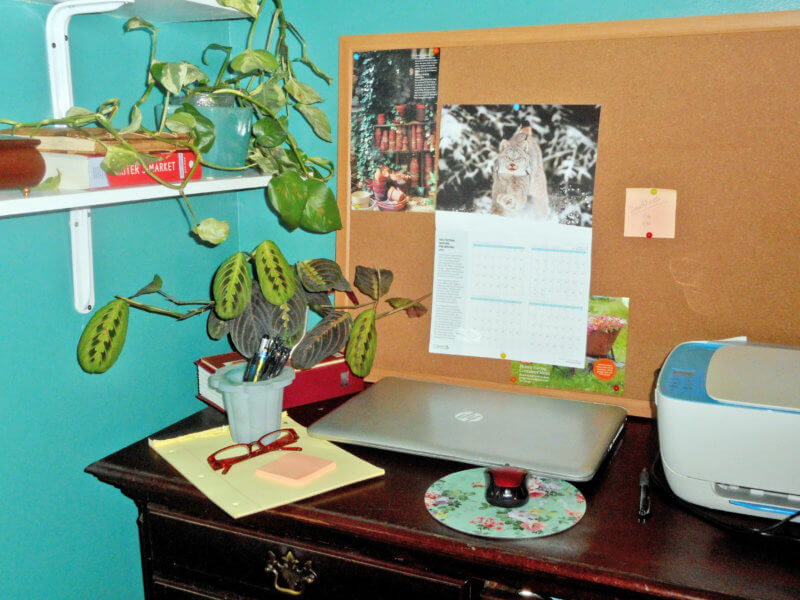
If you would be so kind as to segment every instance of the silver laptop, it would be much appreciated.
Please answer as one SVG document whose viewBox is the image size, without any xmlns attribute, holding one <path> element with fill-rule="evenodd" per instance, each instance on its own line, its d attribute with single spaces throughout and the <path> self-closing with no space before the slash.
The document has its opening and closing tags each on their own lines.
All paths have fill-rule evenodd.
<svg viewBox="0 0 800 600">
<path fill-rule="evenodd" d="M 307 428 L 310 435 L 330 440 L 460 461 L 484 466 L 509 465 L 527 469 L 540 475 L 575 481 L 591 480 L 624 427 L 627 411 L 618 406 L 477 388 L 388 377 L 371 386 Z"/>
</svg>

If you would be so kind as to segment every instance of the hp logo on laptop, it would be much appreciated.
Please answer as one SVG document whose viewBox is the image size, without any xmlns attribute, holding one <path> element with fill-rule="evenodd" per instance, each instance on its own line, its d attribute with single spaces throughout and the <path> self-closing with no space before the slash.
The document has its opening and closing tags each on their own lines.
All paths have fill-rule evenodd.
<svg viewBox="0 0 800 600">
<path fill-rule="evenodd" d="M 474 411 L 463 411 L 456 414 L 455 417 L 458 420 L 462 422 L 477 422 L 483 419 L 483 415 L 481 413 Z"/>
</svg>

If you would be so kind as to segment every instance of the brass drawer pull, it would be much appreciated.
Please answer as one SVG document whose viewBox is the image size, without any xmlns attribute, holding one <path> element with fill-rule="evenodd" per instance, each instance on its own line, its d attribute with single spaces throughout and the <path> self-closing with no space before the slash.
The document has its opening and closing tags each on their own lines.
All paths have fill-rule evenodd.
<svg viewBox="0 0 800 600">
<path fill-rule="evenodd" d="M 311 567 L 311 559 L 301 564 L 290 551 L 279 561 L 275 554 L 271 551 L 268 552 L 268 563 L 264 570 L 274 575 L 274 588 L 279 592 L 294 596 L 301 596 L 305 590 L 306 585 L 310 584 L 316 580 L 316 574 Z"/>
</svg>

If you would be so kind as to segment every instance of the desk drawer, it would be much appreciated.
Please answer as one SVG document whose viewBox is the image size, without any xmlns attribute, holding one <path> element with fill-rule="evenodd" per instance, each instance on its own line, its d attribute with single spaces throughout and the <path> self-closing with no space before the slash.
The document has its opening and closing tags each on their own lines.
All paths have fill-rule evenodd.
<svg viewBox="0 0 800 600">
<path fill-rule="evenodd" d="M 149 512 L 147 519 L 152 569 L 157 578 L 191 580 L 202 586 L 206 583 L 231 590 L 235 597 L 253 595 L 266 598 L 285 598 L 292 591 L 302 591 L 302 598 L 388 599 L 413 597 L 461 600 L 468 597 L 468 584 L 465 580 L 450 578 L 415 568 L 373 559 L 354 551 L 316 546 L 242 530 L 233 531 L 220 524 L 202 521 L 176 514 Z"/>
</svg>

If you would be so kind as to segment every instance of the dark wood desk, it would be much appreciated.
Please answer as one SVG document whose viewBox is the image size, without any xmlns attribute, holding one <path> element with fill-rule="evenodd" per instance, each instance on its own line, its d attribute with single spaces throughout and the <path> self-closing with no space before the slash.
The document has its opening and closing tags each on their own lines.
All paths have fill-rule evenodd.
<svg viewBox="0 0 800 600">
<path fill-rule="evenodd" d="M 279 563 L 290 552 L 302 564 L 310 560 L 317 579 L 305 587 L 303 598 L 417 598 L 502 599 L 550 596 L 575 599 L 647 598 L 676 599 L 750 599 L 797 600 L 800 596 L 800 544 L 762 540 L 745 540 L 716 529 L 677 508 L 666 497 L 654 492 L 652 517 L 644 523 L 637 522 L 638 473 L 652 461 L 657 443 L 653 423 L 634 419 L 628 423 L 620 445 L 592 482 L 577 485 L 587 498 L 588 510 L 580 524 L 556 536 L 526 541 L 495 541 L 464 535 L 444 527 L 428 515 L 423 503 L 424 492 L 435 479 L 466 467 L 462 464 L 352 446 L 347 449 L 386 470 L 385 477 L 338 490 L 312 499 L 236 520 L 229 518 L 148 447 L 145 439 L 87 467 L 87 471 L 131 497 L 138 506 L 145 594 L 149 600 L 172 598 L 269 598 L 286 596 L 274 589 L 275 577 L 265 570 L 272 554 Z M 210 407 L 158 433 L 162 437 L 206 429 L 224 423 L 224 417 Z M 300 423 L 309 424 L 326 408 L 318 404 L 293 409 L 290 414 Z M 280 578 L 278 585 L 287 589 L 291 585 Z"/>
</svg>

